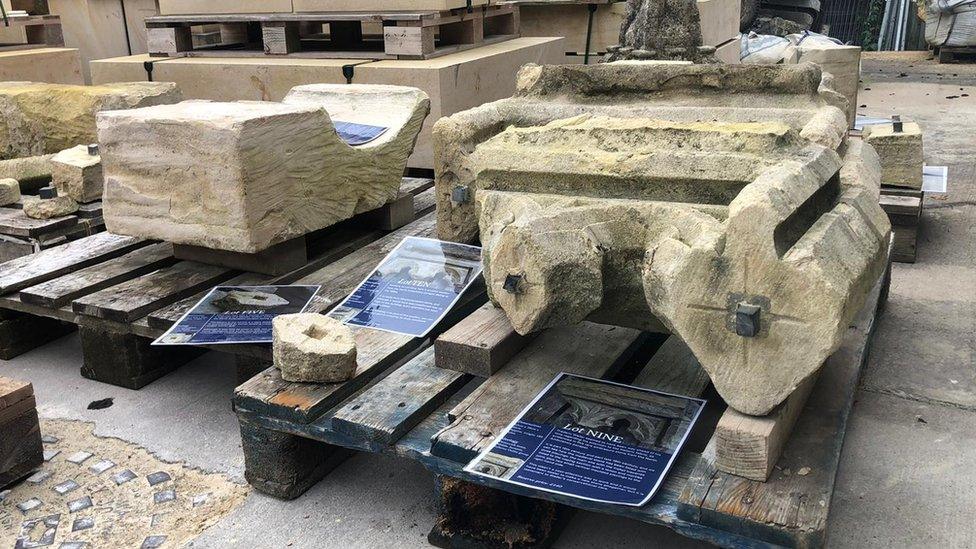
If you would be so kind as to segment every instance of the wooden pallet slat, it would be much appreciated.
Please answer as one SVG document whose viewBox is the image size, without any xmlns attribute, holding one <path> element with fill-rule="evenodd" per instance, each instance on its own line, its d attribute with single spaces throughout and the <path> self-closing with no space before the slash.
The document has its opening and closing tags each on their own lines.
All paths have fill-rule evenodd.
<svg viewBox="0 0 976 549">
<path fill-rule="evenodd" d="M 393 443 L 439 406 L 472 378 L 466 374 L 434 367 L 434 347 L 429 347 L 408 363 L 346 403 L 332 417 L 332 428 L 338 432 L 372 444 L 387 446 Z"/>
<path fill-rule="evenodd" d="M 150 242 L 131 237 L 116 235 L 108 233 L 101 233 L 70 242 L 59 247 L 42 251 L 34 255 L 22 257 L 0 264 L 0 295 L 7 294 L 58 277 L 71 271 L 87 267 L 105 260 L 120 256 L 139 247 L 150 244 Z"/>
<path fill-rule="evenodd" d="M 14 236 L 29 237 L 35 237 L 52 231 L 69 227 L 78 223 L 77 216 L 71 215 L 48 219 L 35 219 L 27 216 L 22 209 L 8 208 L 0 208 L 0 233 Z"/>
<path fill-rule="evenodd" d="M 108 320 L 125 323 L 134 321 L 161 307 L 171 304 L 199 291 L 213 286 L 233 276 L 235 272 L 221 267 L 186 261 L 181 261 L 171 266 L 164 268 L 130 281 L 78 298 L 72 302 L 72 310 L 76 313 Z"/>
<path fill-rule="evenodd" d="M 158 243 L 137 249 L 123 256 L 108 260 L 102 263 L 66 274 L 58 278 L 21 290 L 20 295 L 21 301 L 53 308 L 59 308 L 82 296 L 98 291 L 175 263 L 172 244 Z"/>
<path fill-rule="evenodd" d="M 437 338 L 435 345 L 437 350 L 435 359 L 437 367 L 487 378 L 497 372 L 517 353 L 535 338 L 534 334 L 522 336 L 515 331 L 504 311 L 488 303 L 461 321 Z"/>
</svg>

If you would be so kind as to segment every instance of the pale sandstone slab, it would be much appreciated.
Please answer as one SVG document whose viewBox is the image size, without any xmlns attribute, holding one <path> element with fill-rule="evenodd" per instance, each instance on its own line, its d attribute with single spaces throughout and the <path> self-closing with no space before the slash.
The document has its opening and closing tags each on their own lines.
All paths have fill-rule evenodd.
<svg viewBox="0 0 976 549">
<path fill-rule="evenodd" d="M 480 232 L 489 294 L 522 334 L 585 320 L 675 334 L 688 344 L 729 406 L 748 414 L 764 414 L 780 403 L 823 365 L 887 264 L 888 220 L 878 205 L 880 166 L 872 147 L 846 139 L 845 103 L 814 65 L 754 68 L 664 64 L 639 66 L 626 64 L 587 68 L 531 67 L 524 70 L 518 96 L 456 115 L 437 123 L 439 231 L 442 238 L 465 240 L 472 230 Z"/>
<path fill-rule="evenodd" d="M 58 197 L 48 199 L 30 198 L 25 200 L 23 204 L 23 211 L 28 217 L 36 219 L 49 219 L 66 216 L 75 213 L 78 209 L 78 203 L 69 197 L 65 196 L 56 196 Z"/>
<path fill-rule="evenodd" d="M 15 203 L 21 199 L 21 195 L 19 183 L 16 179 L 10 178 L 0 179 L 0 206 L 5 206 Z"/>
<path fill-rule="evenodd" d="M 273 346 L 274 364 L 280 370 L 283 380 L 297 382 L 337 383 L 350 379 L 355 373 L 357 366 L 357 356 L 356 345 L 351 329 L 339 321 L 323 315 L 311 313 L 303 313 L 277 316 L 273 321 Z"/>
<path fill-rule="evenodd" d="M 158 82 L 137 82 L 84 86 L 22 82 L 2 82 L 0 86 L 0 159 L 4 159 L 52 154 L 77 145 L 96 142 L 95 114 L 102 110 L 125 109 L 176 102 L 183 98 L 175 84 Z"/>
<path fill-rule="evenodd" d="M 880 158 L 882 169 L 882 180 L 884 184 L 917 189 L 921 189 L 923 180 L 923 141 L 921 128 L 917 123 L 905 122 L 902 126 L 902 131 L 896 132 L 893 124 L 870 125 L 864 128 L 864 138 L 877 152 Z"/>
<path fill-rule="evenodd" d="M 100 157 L 96 148 L 93 152 L 88 145 L 79 145 L 70 149 L 64 150 L 52 157 L 51 162 L 53 166 L 52 179 L 60 195 L 68 196 L 80 203 L 87 203 L 101 199 L 103 190 L 103 174 Z"/>
<path fill-rule="evenodd" d="M 107 228 L 115 233 L 242 253 L 255 253 L 395 200 L 405 166 L 430 105 L 427 96 L 417 89 L 392 86 L 314 85 L 296 87 L 282 103 L 189 101 L 175 105 L 100 113 L 98 120 L 100 148 L 105 176 L 104 213 Z M 347 145 L 336 132 L 331 120 L 379 125 L 390 128 L 374 141 L 355 147 Z"/>
</svg>

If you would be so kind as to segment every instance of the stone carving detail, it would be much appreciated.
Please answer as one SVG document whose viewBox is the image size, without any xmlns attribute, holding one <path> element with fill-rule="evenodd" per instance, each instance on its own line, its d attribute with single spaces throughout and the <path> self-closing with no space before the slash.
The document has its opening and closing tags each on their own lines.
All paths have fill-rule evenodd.
<svg viewBox="0 0 976 549">
<path fill-rule="evenodd" d="M 728 404 L 745 413 L 765 414 L 781 402 L 835 350 L 871 288 L 886 267 L 890 225 L 878 204 L 880 164 L 871 146 L 846 138 L 845 100 L 823 84 L 820 70 L 812 65 L 768 67 L 658 64 L 638 67 L 626 65 L 525 67 L 516 96 L 443 119 L 434 128 L 438 206 L 438 230 L 441 238 L 465 241 L 481 236 L 489 293 L 521 334 L 587 320 L 679 335 L 689 345 Z M 474 200 L 451 202 L 460 187 Z"/>
<path fill-rule="evenodd" d="M 627 15 L 621 26 L 619 44 L 608 48 L 607 62 L 626 60 L 684 60 L 696 62 L 718 62 L 714 57 L 715 47 L 702 47 L 700 19 L 697 0 L 628 0 Z"/>
<path fill-rule="evenodd" d="M 257 253 L 273 245 L 331 225 L 362 212 L 377 208 L 396 198 L 405 166 L 429 109 L 429 99 L 422 91 L 406 87 L 357 85 L 311 85 L 294 88 L 282 103 L 187 101 L 179 104 L 101 113 L 98 118 L 99 142 L 105 182 L 104 212 L 107 229 L 115 233 L 243 253 Z M 349 146 L 337 134 L 332 119 L 390 128 L 376 139 L 360 146 Z"/>
</svg>

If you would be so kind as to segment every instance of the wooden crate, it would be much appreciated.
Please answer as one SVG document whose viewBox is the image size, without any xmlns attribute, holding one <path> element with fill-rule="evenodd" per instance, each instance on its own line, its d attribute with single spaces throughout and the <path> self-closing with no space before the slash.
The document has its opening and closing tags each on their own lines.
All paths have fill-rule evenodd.
<svg viewBox="0 0 976 549">
<path fill-rule="evenodd" d="M 360 215 L 307 236 L 307 264 L 276 277 L 177 258 L 172 245 L 104 232 L 1 264 L 0 269 L 0 352 L 9 358 L 65 334 L 65 327 L 79 330 L 83 355 L 82 376 L 136 390 L 201 354 L 202 350 L 194 347 L 152 347 L 151 341 L 161 335 L 211 288 L 219 284 L 244 285 L 288 284 L 313 277 L 339 259 L 362 262 L 360 271 L 348 271 L 360 279 L 349 285 L 355 286 L 381 258 L 369 244 L 390 234 L 390 228 L 407 226 L 391 234 L 404 234 L 418 226 L 433 227 L 434 198 L 431 179 L 405 179 L 397 200 L 380 209 Z M 262 358 L 270 357 L 270 346 L 250 345 L 215 346 L 220 351 Z M 322 289 L 326 293 L 338 290 L 332 286 Z M 404 202 L 411 206 L 404 217 Z"/>
<path fill-rule="evenodd" d="M 908 189 L 885 185 L 882 185 L 880 201 L 881 206 L 888 215 L 894 236 L 893 261 L 904 263 L 915 263 L 917 254 L 917 237 L 924 200 L 924 192 L 920 190 Z"/>
<path fill-rule="evenodd" d="M 506 5 L 444 11 L 336 12 L 261 14 L 170 15 L 146 18 L 150 55 L 160 57 L 198 55 L 214 57 L 225 56 L 246 56 L 263 53 L 267 55 L 331 59 L 430 59 L 519 37 L 519 14 L 517 6 Z M 221 25 L 226 39 L 215 45 L 195 47 L 192 38 L 194 26 Z"/>
<path fill-rule="evenodd" d="M 35 398 L 31 384 L 0 376 L 0 490 L 27 475 L 43 463 L 43 451 Z"/>
<path fill-rule="evenodd" d="M 721 472 L 715 464 L 718 443 L 714 420 L 702 420 L 690 437 L 692 441 L 654 499 L 643 507 L 614 506 L 587 502 L 467 474 L 462 468 L 483 449 L 560 370 L 693 396 L 706 394 L 709 378 L 683 343 L 678 338 L 645 334 L 629 329 L 588 323 L 549 330 L 532 339 L 513 341 L 500 313 L 486 305 L 447 331 L 433 344 L 390 334 L 375 333 L 358 347 L 364 355 L 357 378 L 337 385 L 284 382 L 272 367 L 238 387 L 233 401 L 241 426 L 247 480 L 257 489 L 279 498 L 297 498 L 354 451 L 392 454 L 417 460 L 440 478 L 442 513 L 428 540 L 441 547 L 546 547 L 553 541 L 572 508 L 580 508 L 666 526 L 686 536 L 729 547 L 819 546 L 824 543 L 827 517 L 847 421 L 861 369 L 867 356 L 876 320 L 887 297 L 890 269 L 877 283 L 839 350 L 828 359 L 793 425 L 785 428 L 775 474 L 764 483 Z M 524 543 L 485 536 L 485 524 L 501 525 L 491 531 L 528 532 Z M 498 369 L 498 355 L 484 350 L 494 344 L 510 359 Z M 461 334 L 467 334 L 468 357 L 458 360 L 464 352 Z M 721 404 L 714 399 L 708 408 L 721 415 Z M 449 360 L 441 360 L 445 342 L 449 345 Z M 440 368 L 453 363 L 460 370 Z M 481 525 L 472 531 L 467 524 Z"/>
</svg>

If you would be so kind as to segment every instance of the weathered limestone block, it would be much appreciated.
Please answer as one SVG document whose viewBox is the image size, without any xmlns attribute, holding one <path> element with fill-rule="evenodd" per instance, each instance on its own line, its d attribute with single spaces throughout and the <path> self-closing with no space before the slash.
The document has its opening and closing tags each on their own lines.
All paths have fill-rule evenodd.
<svg viewBox="0 0 976 549">
<path fill-rule="evenodd" d="M 4 159 L 52 154 L 82 143 L 94 143 L 96 139 L 95 114 L 102 110 L 115 110 L 178 102 L 183 97 L 174 83 L 139 82 L 84 86 L 22 82 L 2 82 L 0 86 L 0 159 Z"/>
<path fill-rule="evenodd" d="M 884 184 L 917 189 L 921 189 L 923 181 L 923 143 L 921 127 L 916 123 L 904 122 L 902 126 L 902 131 L 895 131 L 894 124 L 871 125 L 864 128 L 864 139 L 873 147 L 880 157 L 882 169 L 882 180 Z"/>
<path fill-rule="evenodd" d="M 60 195 L 68 196 L 78 202 L 85 203 L 101 200 L 103 188 L 103 176 L 100 157 L 97 151 L 90 151 L 89 145 L 79 145 L 62 151 L 54 156 L 51 160 L 53 166 L 52 175 L 53 182 Z"/>
<path fill-rule="evenodd" d="M 696 0 L 628 0 L 627 14 L 621 25 L 618 45 L 609 47 L 606 60 L 611 62 L 632 59 L 687 60 L 697 62 L 717 62 L 714 57 L 715 47 L 702 47 L 702 38 L 699 9 Z"/>
<path fill-rule="evenodd" d="M 49 154 L 47 155 L 34 156 L 4 160 L 0 160 L 0 178 L 10 178 L 18 180 L 22 185 L 22 190 L 25 183 L 31 184 L 35 187 L 38 187 L 52 178 L 53 166 L 50 159 L 55 155 Z"/>
<path fill-rule="evenodd" d="M 339 321 L 320 314 L 303 313 L 277 316 L 273 321 L 273 354 L 275 366 L 281 370 L 281 377 L 287 381 L 302 382 L 336 383 L 348 380 L 354 375 L 357 368 L 357 358 L 356 344 L 351 329 Z"/>
<path fill-rule="evenodd" d="M 825 87 L 815 66 L 766 68 L 677 65 L 646 66 L 638 75 L 625 66 L 589 68 L 545 67 L 542 74 L 522 74 L 528 81 L 516 97 L 459 114 L 437 123 L 438 195 L 447 206 L 438 219 L 441 238 L 466 239 L 472 230 L 480 232 L 489 294 L 521 334 L 586 320 L 678 335 L 691 348 L 728 404 L 743 413 L 766 414 L 820 368 L 836 347 L 886 265 L 890 226 L 878 203 L 881 167 L 872 147 L 846 138 L 847 121 L 836 94 Z M 474 201 L 454 200 L 467 193 Z"/>
<path fill-rule="evenodd" d="M 23 211 L 28 217 L 36 219 L 49 219 L 66 216 L 76 212 L 79 206 L 77 202 L 68 196 L 59 196 L 47 199 L 31 198 L 25 199 L 23 206 Z"/>
<path fill-rule="evenodd" d="M 428 97 L 418 89 L 391 86 L 313 85 L 294 88 L 283 103 L 261 102 L 222 103 L 199 101 L 124 111 L 103 112 L 98 116 L 99 142 L 105 176 L 104 213 L 107 229 L 116 233 L 243 253 L 257 253 L 279 243 L 328 226 L 362 212 L 375 209 L 396 198 L 405 165 L 430 106 Z M 338 121 L 377 125 L 390 128 L 374 141 L 351 147 L 338 136 L 331 118 Z"/>
<path fill-rule="evenodd" d="M 21 199 L 21 195 L 19 182 L 15 179 L 11 178 L 0 179 L 0 206 L 6 206 L 15 203 Z"/>
</svg>

